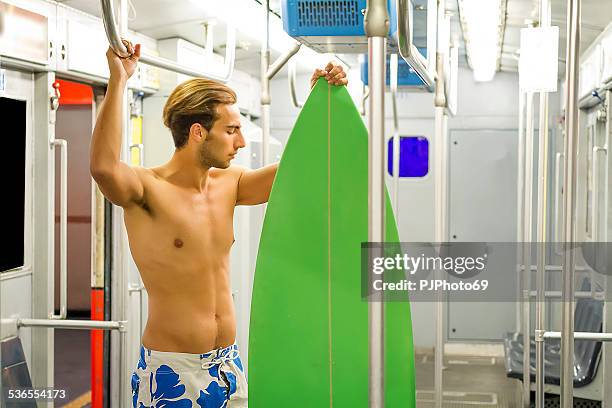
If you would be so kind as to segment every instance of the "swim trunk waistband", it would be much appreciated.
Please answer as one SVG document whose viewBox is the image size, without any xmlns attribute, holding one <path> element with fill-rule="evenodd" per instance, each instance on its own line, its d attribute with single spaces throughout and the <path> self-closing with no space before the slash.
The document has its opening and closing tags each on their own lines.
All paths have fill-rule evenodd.
<svg viewBox="0 0 612 408">
<path fill-rule="evenodd" d="M 236 360 L 239 356 L 238 348 L 235 343 L 226 347 L 213 350 L 200 354 L 176 352 L 170 352 L 153 350 L 141 345 L 140 356 L 140 361 L 153 368 L 157 369 L 161 366 L 170 364 L 173 368 L 181 370 L 204 369 L 208 369 L 216 365 Z"/>
</svg>

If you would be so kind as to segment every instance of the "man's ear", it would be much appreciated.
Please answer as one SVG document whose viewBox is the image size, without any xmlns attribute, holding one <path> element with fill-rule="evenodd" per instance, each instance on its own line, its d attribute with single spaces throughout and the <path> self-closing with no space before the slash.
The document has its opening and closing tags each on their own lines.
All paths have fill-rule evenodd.
<svg viewBox="0 0 612 408">
<path fill-rule="evenodd" d="M 190 128 L 189 134 L 189 138 L 194 137 L 199 141 L 205 141 L 208 134 L 207 130 L 200 124 L 198 123 L 193 123 Z"/>
</svg>

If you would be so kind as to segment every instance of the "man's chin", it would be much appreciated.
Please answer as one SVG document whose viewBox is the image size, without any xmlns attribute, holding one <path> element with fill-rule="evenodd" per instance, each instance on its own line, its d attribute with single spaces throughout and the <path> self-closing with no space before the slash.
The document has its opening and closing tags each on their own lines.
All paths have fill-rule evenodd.
<svg viewBox="0 0 612 408">
<path fill-rule="evenodd" d="M 226 169 L 230 167 L 231 163 L 230 161 L 226 161 L 228 162 L 224 162 L 216 163 L 213 167 L 221 169 Z"/>
<path fill-rule="evenodd" d="M 231 163 L 230 161 L 222 162 L 218 161 L 220 162 L 214 162 L 206 164 L 202 164 L 203 168 L 213 168 L 226 169 L 230 167 Z"/>
</svg>

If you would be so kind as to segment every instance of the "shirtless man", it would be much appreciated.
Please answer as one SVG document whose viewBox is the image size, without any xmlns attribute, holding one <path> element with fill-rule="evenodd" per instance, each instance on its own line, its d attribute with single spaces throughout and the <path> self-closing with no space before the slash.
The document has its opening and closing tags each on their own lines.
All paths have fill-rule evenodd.
<svg viewBox="0 0 612 408">
<path fill-rule="evenodd" d="M 229 255 L 233 240 L 233 214 L 235 205 L 254 205 L 267 202 L 276 172 L 277 163 L 252 171 L 229 163 L 245 142 L 240 129 L 240 116 L 234 91 L 217 81 L 193 79 L 180 84 L 169 97 L 163 111 L 164 124 L 171 130 L 176 149 L 167 164 L 154 168 L 131 167 L 120 161 L 121 140 L 122 94 L 140 56 L 140 46 L 124 41 L 132 57 L 120 58 L 110 48 L 106 54 L 111 74 L 104 102 L 100 108 L 91 143 L 91 174 L 108 200 L 124 209 L 124 218 L 132 254 L 148 293 L 148 321 L 143 335 L 139 362 L 132 377 L 133 403 L 136 408 L 174 402 L 183 407 L 247 407 L 247 384 L 235 341 L 236 327 L 229 275 Z M 333 85 L 347 85 L 346 74 L 339 65 L 330 62 L 324 70 L 316 70 L 311 79 L 311 86 L 323 75 Z"/>
</svg>

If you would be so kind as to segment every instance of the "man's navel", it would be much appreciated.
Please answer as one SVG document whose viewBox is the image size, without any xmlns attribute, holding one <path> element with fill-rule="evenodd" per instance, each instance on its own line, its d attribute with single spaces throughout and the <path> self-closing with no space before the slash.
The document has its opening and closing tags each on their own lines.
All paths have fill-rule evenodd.
<svg viewBox="0 0 612 408">
<path fill-rule="evenodd" d="M 178 238 L 174 240 L 174 246 L 177 248 L 182 248 L 183 246 L 183 241 L 180 239 Z"/>
</svg>

